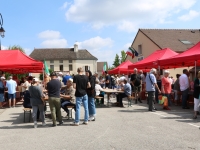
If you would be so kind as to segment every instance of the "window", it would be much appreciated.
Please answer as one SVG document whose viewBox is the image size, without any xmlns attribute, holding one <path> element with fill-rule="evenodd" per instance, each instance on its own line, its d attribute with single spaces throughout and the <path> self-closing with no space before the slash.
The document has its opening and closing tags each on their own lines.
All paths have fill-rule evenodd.
<svg viewBox="0 0 200 150">
<path fill-rule="evenodd" d="M 72 63 L 72 60 L 69 60 L 69 63 Z"/>
<path fill-rule="evenodd" d="M 90 66 L 85 66 L 85 71 L 90 70 Z"/>
<path fill-rule="evenodd" d="M 63 63 L 63 60 L 59 60 L 59 63 Z"/>
<path fill-rule="evenodd" d="M 188 44 L 192 44 L 190 41 L 186 40 L 180 40 L 182 43 L 188 45 Z"/>
<path fill-rule="evenodd" d="M 53 72 L 54 70 L 54 65 L 50 65 L 50 68 Z"/>
<path fill-rule="evenodd" d="M 54 63 L 54 60 L 50 60 L 50 63 Z"/>
<path fill-rule="evenodd" d="M 63 65 L 60 65 L 59 69 L 60 67 L 60 71 L 63 71 Z"/>
<path fill-rule="evenodd" d="M 142 45 L 138 45 L 138 54 L 141 55 L 142 55 Z"/>
<path fill-rule="evenodd" d="M 69 71 L 73 71 L 73 67 L 70 63 L 69 67 Z"/>
<path fill-rule="evenodd" d="M 140 61 L 144 59 L 143 56 L 142 57 L 138 57 L 138 61 Z"/>
</svg>

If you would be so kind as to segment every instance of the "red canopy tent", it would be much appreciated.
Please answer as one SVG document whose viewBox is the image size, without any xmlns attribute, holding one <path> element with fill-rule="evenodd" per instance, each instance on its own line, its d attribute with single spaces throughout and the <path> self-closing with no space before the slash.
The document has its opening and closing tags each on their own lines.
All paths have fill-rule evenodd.
<svg viewBox="0 0 200 150">
<path fill-rule="evenodd" d="M 199 67 L 200 63 L 200 42 L 198 42 L 198 43 L 189 49 L 182 53 L 173 57 L 164 59 L 163 60 L 159 60 L 159 64 L 161 64 L 163 66 L 168 66 L 168 68 L 171 68 L 186 67 L 198 65 Z"/>
<path fill-rule="evenodd" d="M 108 73 L 111 74 L 127 74 L 132 71 L 130 70 L 128 70 L 128 65 L 134 64 L 128 60 L 127 61 L 122 63 L 116 68 L 112 70 L 109 70 Z"/>
<path fill-rule="evenodd" d="M 178 53 L 177 53 L 172 50 L 168 48 L 164 48 L 166 49 L 158 50 L 157 50 L 147 57 L 141 61 L 135 64 L 130 65 L 129 64 L 128 69 L 132 69 L 137 68 L 137 69 L 144 68 L 146 69 L 157 68 L 160 66 L 159 61 L 160 60 L 161 60 L 172 57 L 178 55 Z"/>
<path fill-rule="evenodd" d="M 128 69 L 128 66 L 134 63 L 130 62 L 132 61 L 127 60 L 127 61 L 122 63 L 116 68 L 107 72 L 110 74 L 128 74 L 133 73 L 133 69 Z M 140 69 L 144 71 L 142 72 L 150 71 L 145 69 L 144 69 Z"/>
<path fill-rule="evenodd" d="M 19 50 L 1 50 L 0 53 L 0 70 L 7 72 L 19 74 L 24 73 L 30 73 L 28 72 L 35 73 L 42 73 L 43 71 L 43 62 L 38 61 L 33 59 L 25 54 Z"/>
</svg>

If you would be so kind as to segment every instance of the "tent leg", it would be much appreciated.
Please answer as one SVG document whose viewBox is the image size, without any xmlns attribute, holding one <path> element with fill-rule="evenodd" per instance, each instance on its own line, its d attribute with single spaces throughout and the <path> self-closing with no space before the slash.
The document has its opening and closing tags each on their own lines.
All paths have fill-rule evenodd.
<svg viewBox="0 0 200 150">
<path fill-rule="evenodd" d="M 43 67 L 43 85 L 44 83 L 44 73 L 45 69 Z"/>
<path fill-rule="evenodd" d="M 195 62 L 195 79 L 196 77 L 196 60 Z"/>
<path fill-rule="evenodd" d="M 160 74 L 160 66 L 158 66 L 158 71 Z"/>
</svg>

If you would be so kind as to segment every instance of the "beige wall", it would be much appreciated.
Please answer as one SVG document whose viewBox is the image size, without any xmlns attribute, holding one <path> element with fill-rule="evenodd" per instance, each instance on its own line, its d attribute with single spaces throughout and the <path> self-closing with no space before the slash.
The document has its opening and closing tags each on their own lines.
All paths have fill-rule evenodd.
<svg viewBox="0 0 200 150">
<path fill-rule="evenodd" d="M 77 72 L 77 68 L 82 67 L 84 70 L 85 72 L 85 66 L 90 66 L 90 71 L 93 73 L 97 71 L 97 61 L 95 60 L 74 60 L 74 65 L 75 63 L 73 70 L 74 70 L 73 73 L 76 74 Z"/>
<path fill-rule="evenodd" d="M 72 60 L 72 63 L 68 63 L 70 62 L 67 60 L 63 60 L 63 63 L 60 63 L 59 60 L 54 60 L 54 63 L 50 63 L 50 61 L 48 60 L 46 60 L 46 63 L 49 69 L 50 69 L 50 65 L 54 65 L 54 71 L 60 71 L 59 69 L 59 65 L 63 65 L 63 71 L 69 71 L 69 64 L 71 64 L 73 65 L 73 71 L 70 71 L 70 74 L 77 74 L 77 68 L 82 67 L 84 70 L 85 72 L 85 66 L 90 66 L 90 71 L 93 73 L 97 71 L 97 61 L 95 60 Z M 32 76 L 39 78 L 40 73 L 32 73 Z"/>
<path fill-rule="evenodd" d="M 132 43 L 132 47 L 138 52 L 138 45 L 142 45 L 142 55 L 140 55 L 137 57 L 134 57 L 133 59 L 129 56 L 127 56 L 126 60 L 130 60 L 132 63 L 133 61 L 133 63 L 138 61 L 138 58 L 139 57 L 143 56 L 145 58 L 155 51 L 155 50 L 159 50 L 160 48 L 147 37 L 140 31 L 139 31 L 135 39 L 134 43 Z"/>
<path fill-rule="evenodd" d="M 144 59 L 155 51 L 161 49 L 153 42 L 140 31 L 139 31 L 135 39 L 134 43 L 132 43 L 132 47 L 137 51 L 138 51 L 138 45 L 142 44 L 142 55 L 139 55 L 139 57 L 142 56 L 144 57 Z M 185 69 L 189 69 L 187 68 L 177 68 L 175 69 L 168 69 L 170 72 L 170 76 L 173 76 L 174 79 L 176 79 L 176 74 L 182 74 L 182 70 Z M 138 57 L 134 57 L 133 59 L 129 56 L 127 56 L 126 60 L 129 60 L 134 63 L 135 62 L 137 62 Z"/>
<path fill-rule="evenodd" d="M 50 65 L 54 65 L 54 71 L 60 71 L 60 70 L 59 66 L 62 65 L 63 65 L 63 71 L 69 71 L 69 64 L 72 64 L 73 66 L 73 71 L 70 71 L 70 74 L 76 74 L 77 72 L 77 68 L 82 67 L 84 70 L 85 68 L 85 66 L 90 66 L 90 69 L 93 74 L 96 70 L 97 72 L 97 61 L 95 60 L 73 60 L 72 63 L 68 63 L 70 62 L 67 60 L 63 60 L 63 63 L 60 63 L 59 60 L 54 60 L 54 63 L 50 63 L 49 59 L 48 61 L 47 59 L 46 62 L 49 68 L 50 68 Z"/>
</svg>

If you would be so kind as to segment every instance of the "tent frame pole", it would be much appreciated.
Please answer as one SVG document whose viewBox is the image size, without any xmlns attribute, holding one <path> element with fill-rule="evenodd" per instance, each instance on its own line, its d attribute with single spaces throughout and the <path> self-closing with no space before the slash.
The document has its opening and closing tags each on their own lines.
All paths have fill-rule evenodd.
<svg viewBox="0 0 200 150">
<path fill-rule="evenodd" d="M 195 62 L 195 79 L 196 77 L 196 60 Z"/>
</svg>

